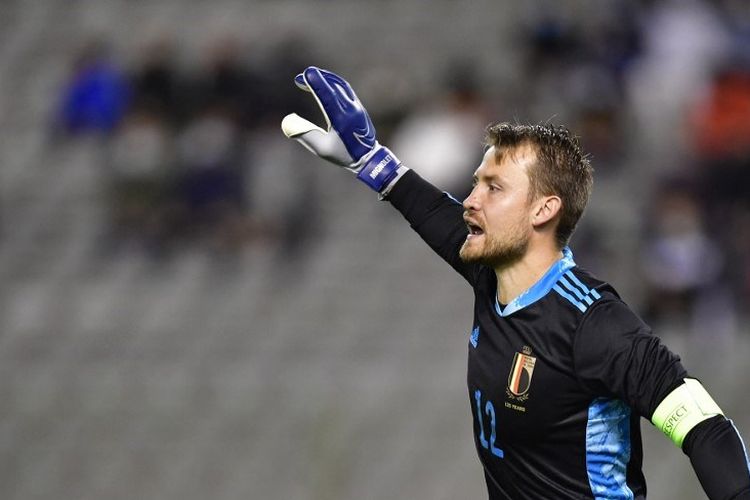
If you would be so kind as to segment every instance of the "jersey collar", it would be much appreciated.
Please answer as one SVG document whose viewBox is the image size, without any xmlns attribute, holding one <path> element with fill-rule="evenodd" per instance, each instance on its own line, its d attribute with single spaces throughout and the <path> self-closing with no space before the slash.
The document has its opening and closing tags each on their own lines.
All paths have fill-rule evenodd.
<svg viewBox="0 0 750 500">
<path fill-rule="evenodd" d="M 563 257 L 554 263 L 546 273 L 533 285 L 513 300 L 503 309 L 500 305 L 497 299 L 497 293 L 495 293 L 495 308 L 497 313 L 502 317 L 506 317 L 534 303 L 546 295 L 565 272 L 576 265 L 573 259 L 573 254 L 568 246 L 562 249 Z"/>
</svg>

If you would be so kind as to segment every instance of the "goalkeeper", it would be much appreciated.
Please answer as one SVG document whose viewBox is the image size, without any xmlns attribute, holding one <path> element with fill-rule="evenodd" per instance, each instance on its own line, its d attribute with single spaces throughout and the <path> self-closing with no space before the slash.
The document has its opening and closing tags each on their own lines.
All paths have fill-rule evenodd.
<svg viewBox="0 0 750 500">
<path fill-rule="evenodd" d="M 710 499 L 750 499 L 750 466 L 741 436 L 699 381 L 689 375 L 679 361 L 621 299 L 612 286 L 577 266 L 567 244 L 586 205 L 592 185 L 592 169 L 577 140 L 564 127 L 499 123 L 488 127 L 485 156 L 473 176 L 473 189 L 462 205 L 401 164 L 395 155 L 377 142 L 374 125 L 347 81 L 330 72 L 310 66 L 294 80 L 298 87 L 313 94 L 328 124 L 325 130 L 292 113 L 282 121 L 283 132 L 320 157 L 348 169 L 401 212 L 420 237 L 470 284 L 475 294 L 474 316 L 468 346 L 468 391 L 476 448 L 482 465 L 490 499 L 588 498 L 629 499 L 646 497 L 639 418 L 646 417 L 688 455 L 699 480 Z"/>
</svg>

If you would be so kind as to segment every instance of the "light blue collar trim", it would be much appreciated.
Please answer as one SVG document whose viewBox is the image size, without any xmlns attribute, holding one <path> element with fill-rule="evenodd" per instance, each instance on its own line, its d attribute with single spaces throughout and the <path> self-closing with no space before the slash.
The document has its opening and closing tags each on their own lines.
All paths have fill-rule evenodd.
<svg viewBox="0 0 750 500">
<path fill-rule="evenodd" d="M 505 317 L 536 302 L 548 293 L 565 272 L 576 265 L 573 259 L 573 254 L 568 246 L 562 249 L 563 257 L 552 265 L 542 278 L 508 304 L 503 311 L 500 305 L 495 294 L 495 307 L 496 311 L 500 316 Z"/>
</svg>

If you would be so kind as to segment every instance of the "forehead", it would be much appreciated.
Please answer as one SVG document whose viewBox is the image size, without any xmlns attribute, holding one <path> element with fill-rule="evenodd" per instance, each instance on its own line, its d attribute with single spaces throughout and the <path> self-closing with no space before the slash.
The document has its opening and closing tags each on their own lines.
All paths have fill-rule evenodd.
<svg viewBox="0 0 750 500">
<path fill-rule="evenodd" d="M 494 146 L 488 148 L 484 155 L 481 163 L 476 170 L 474 175 L 478 178 L 487 177 L 500 177 L 509 180 L 513 180 L 528 179 L 528 169 L 536 160 L 536 153 L 531 145 L 523 144 L 517 146 L 499 149 Z"/>
</svg>

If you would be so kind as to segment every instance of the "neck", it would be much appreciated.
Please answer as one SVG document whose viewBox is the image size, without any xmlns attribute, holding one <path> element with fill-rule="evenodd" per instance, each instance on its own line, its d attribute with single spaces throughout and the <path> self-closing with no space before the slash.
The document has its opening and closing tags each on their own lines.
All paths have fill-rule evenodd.
<svg viewBox="0 0 750 500">
<path fill-rule="evenodd" d="M 550 268 L 554 263 L 563 257 L 562 251 L 554 247 L 540 249 L 529 249 L 522 258 L 505 267 L 495 268 L 495 272 L 497 279 L 497 299 L 502 304 L 508 304 L 538 281 Z"/>
</svg>

